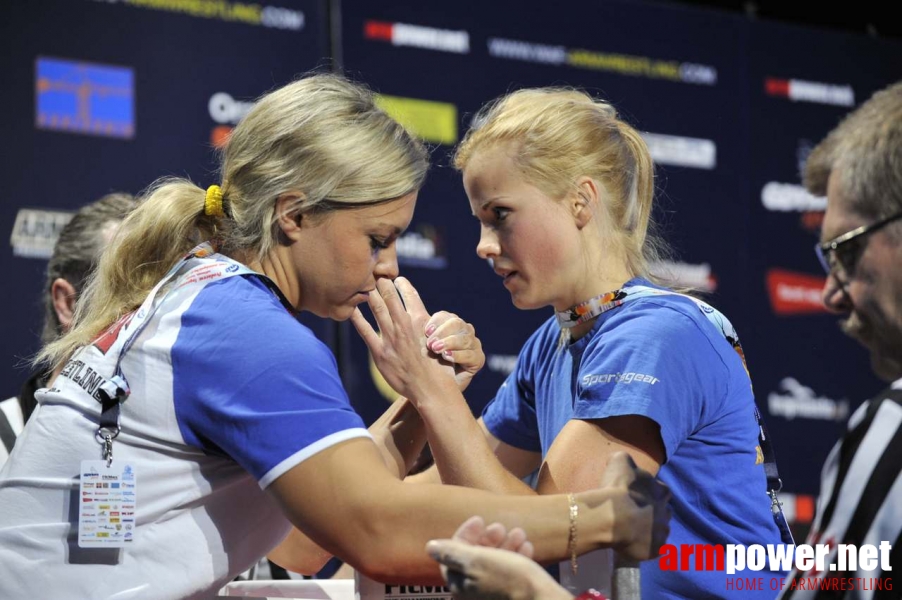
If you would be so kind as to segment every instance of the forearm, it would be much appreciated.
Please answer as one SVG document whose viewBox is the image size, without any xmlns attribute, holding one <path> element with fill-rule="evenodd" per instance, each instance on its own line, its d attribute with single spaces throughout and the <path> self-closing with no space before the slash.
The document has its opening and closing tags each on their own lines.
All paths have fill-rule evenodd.
<svg viewBox="0 0 902 600">
<path fill-rule="evenodd" d="M 400 396 L 369 429 L 385 465 L 391 473 L 400 479 L 404 477 L 411 467 L 424 447 L 426 438 L 425 427 L 417 412 L 407 399 Z M 318 545 L 295 527 L 285 540 L 267 555 L 269 559 L 286 569 L 307 575 L 316 574 L 333 555 Z"/>
<path fill-rule="evenodd" d="M 424 447 L 427 439 L 425 426 L 419 414 L 410 401 L 403 397 L 399 397 L 389 408 L 369 429 L 388 469 L 400 479 L 404 478 L 413 466 Z"/>
<path fill-rule="evenodd" d="M 535 558 L 542 563 L 569 558 L 570 515 L 568 502 L 565 496 L 529 497 L 506 497 L 477 490 L 468 490 L 452 486 L 419 485 L 380 489 L 378 506 L 361 507 L 357 517 L 355 541 L 345 559 L 375 579 L 386 582 L 440 583 L 439 573 L 434 562 L 424 553 L 427 540 L 451 536 L 461 522 L 476 513 L 489 522 L 499 522 L 509 528 L 522 527 L 536 547 Z M 579 515 L 576 551 L 581 553 L 612 544 L 613 538 L 613 505 L 604 508 L 597 502 L 592 506 L 578 498 Z"/>
<path fill-rule="evenodd" d="M 461 394 L 449 388 L 440 399 L 436 394 L 417 398 L 418 411 L 424 423 L 431 451 L 443 483 L 475 488 L 510 495 L 534 495 L 534 491 L 502 465 L 489 445 L 481 428 Z"/>
<path fill-rule="evenodd" d="M 322 548 L 295 527 L 291 532 L 281 544 L 268 553 L 267 558 L 278 565 L 287 570 L 306 575 L 313 575 L 320 571 L 333 555 Z"/>
<path fill-rule="evenodd" d="M 373 578 L 384 581 L 439 582 L 439 570 L 425 552 L 425 544 L 430 539 L 450 537 L 461 523 L 477 513 L 488 522 L 499 522 L 510 528 L 523 527 L 535 546 L 537 559 L 545 561 L 567 558 L 570 527 L 570 509 L 566 496 L 503 496 L 483 491 L 451 486 L 405 484 L 390 474 L 371 441 L 361 438 L 335 445 L 314 455 L 274 481 L 269 488 L 292 523 L 323 548 Z M 623 505 L 629 496 L 625 487 L 596 490 L 576 496 L 579 505 L 577 551 L 585 552 L 623 539 Z"/>
</svg>

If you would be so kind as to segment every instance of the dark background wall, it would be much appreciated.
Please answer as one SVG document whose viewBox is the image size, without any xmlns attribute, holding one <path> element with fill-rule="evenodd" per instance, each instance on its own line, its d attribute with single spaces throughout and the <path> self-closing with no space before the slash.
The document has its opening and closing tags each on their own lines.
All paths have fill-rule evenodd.
<svg viewBox="0 0 902 600">
<path fill-rule="evenodd" d="M 0 348 L 3 395 L 13 395 L 28 372 L 22 364 L 37 349 L 41 315 L 38 301 L 45 265 L 56 232 L 73 209 L 110 191 L 138 192 L 161 175 L 187 176 L 204 186 L 217 181 L 214 148 L 256 96 L 313 68 L 340 68 L 386 95 L 387 106 L 432 145 L 434 165 L 410 232 L 400 243 L 402 269 L 419 288 L 429 307 L 457 312 L 477 325 L 489 362 L 467 395 L 476 411 L 492 397 L 525 339 L 551 313 L 515 311 L 496 277 L 474 253 L 478 230 L 449 157 L 474 112 L 487 100 L 522 86 L 577 85 L 611 101 L 628 121 L 645 133 L 658 164 L 658 220 L 677 253 L 675 263 L 661 266 L 683 283 L 700 289 L 731 318 L 742 336 L 758 399 L 771 428 L 792 506 L 801 522 L 809 518 L 820 466 L 852 409 L 882 385 L 870 375 L 866 353 L 839 333 L 834 319 L 819 308 L 818 289 L 824 279 L 813 253 L 824 204 L 799 187 L 799 172 L 810 149 L 850 110 L 888 83 L 902 79 L 901 45 L 889 20 L 866 6 L 841 21 L 822 11 L 798 24 L 807 15 L 777 10 L 777 3 L 715 3 L 724 11 L 670 4 L 611 0 L 554 7 L 538 0 L 452 3 L 278 0 L 272 5 L 206 0 L 50 0 L 6 3 L 0 10 L 0 28 L 7 49 L 0 57 L 4 85 L 0 108 L 7 124 L 1 171 L 0 228 L 10 236 L 0 261 L 4 277 L 0 298 L 5 314 Z M 367 420 L 373 420 L 387 405 L 369 369 L 366 351 L 349 327 L 305 319 L 336 350 L 352 400 Z"/>
</svg>

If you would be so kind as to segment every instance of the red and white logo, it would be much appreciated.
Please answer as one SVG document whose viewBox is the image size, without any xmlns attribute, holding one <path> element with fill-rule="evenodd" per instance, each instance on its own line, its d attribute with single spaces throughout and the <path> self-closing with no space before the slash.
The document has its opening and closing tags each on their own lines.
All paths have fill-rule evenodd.
<svg viewBox="0 0 902 600">
<path fill-rule="evenodd" d="M 211 131 L 211 144 L 216 148 L 221 148 L 226 144 L 234 126 L 253 108 L 253 102 L 241 101 L 234 98 L 226 92 L 217 92 L 210 97 L 208 104 L 208 110 L 211 118 L 219 124 Z"/>
<path fill-rule="evenodd" d="M 779 316 L 786 316 L 823 313 L 826 309 L 823 304 L 821 294 L 826 281 L 823 277 L 777 269 L 770 269 L 765 277 L 773 312 Z"/>
<path fill-rule="evenodd" d="M 407 46 L 461 54 L 469 53 L 470 48 L 468 31 L 462 30 L 448 30 L 401 23 L 397 23 L 369 20 L 364 23 L 364 35 L 365 39 L 388 42 L 395 46 Z"/>
<path fill-rule="evenodd" d="M 765 78 L 765 92 L 770 96 L 786 98 L 795 102 L 806 102 L 839 106 L 851 107 L 855 105 L 854 91 L 851 85 L 838 85 L 794 79 Z"/>
</svg>

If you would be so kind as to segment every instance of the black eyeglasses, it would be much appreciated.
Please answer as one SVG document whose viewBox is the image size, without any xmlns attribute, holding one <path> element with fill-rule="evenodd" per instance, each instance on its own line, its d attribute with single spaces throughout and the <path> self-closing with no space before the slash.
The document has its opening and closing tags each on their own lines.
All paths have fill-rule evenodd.
<svg viewBox="0 0 902 600">
<path fill-rule="evenodd" d="M 823 268 L 828 275 L 832 273 L 848 275 L 852 272 L 863 248 L 863 236 L 873 233 L 893 222 L 902 218 L 902 211 L 868 225 L 861 226 L 824 243 L 815 244 L 815 252 Z"/>
</svg>

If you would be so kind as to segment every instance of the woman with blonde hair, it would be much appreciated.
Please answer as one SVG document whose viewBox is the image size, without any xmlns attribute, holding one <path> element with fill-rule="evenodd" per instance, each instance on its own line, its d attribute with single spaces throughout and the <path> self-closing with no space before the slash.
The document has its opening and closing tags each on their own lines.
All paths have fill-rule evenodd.
<svg viewBox="0 0 902 600">
<path fill-rule="evenodd" d="M 426 425 L 437 468 L 417 477 L 511 494 L 554 494 L 592 489 L 614 452 L 627 451 L 640 467 L 656 475 L 672 489 L 674 518 L 669 543 L 674 545 L 765 544 L 791 540 L 774 493 L 780 486 L 768 441 L 763 434 L 739 341 L 729 321 L 710 305 L 657 284 L 649 269 L 662 245 L 650 232 L 654 185 L 652 160 L 640 133 L 618 118 L 612 105 L 570 88 L 521 89 L 497 100 L 479 112 L 454 157 L 473 211 L 482 229 L 476 253 L 491 263 L 516 307 L 525 310 L 553 306 L 555 313 L 523 346 L 514 370 L 476 421 L 465 404 L 434 396 L 416 406 Z M 724 571 L 695 568 L 696 557 L 666 555 L 641 565 L 643 595 L 650 598 L 719 596 L 727 593 Z M 610 589 L 598 572 L 580 566 L 574 558 L 571 565 L 561 565 L 562 581 L 579 581 L 580 590 L 588 583 Z M 535 492 L 519 479 L 540 468 Z M 760 595 L 773 596 L 769 587 Z"/>
<path fill-rule="evenodd" d="M 316 74 L 264 95 L 236 128 L 222 154 L 222 185 L 203 190 L 184 180 L 164 180 L 153 187 L 121 227 L 82 296 L 70 331 L 39 355 L 58 373 L 0 475 L 0 597 L 93 598 L 205 598 L 268 552 L 277 563 L 302 572 L 316 571 L 331 552 L 378 580 L 427 580 L 439 577 L 423 548 L 430 537 L 446 536 L 476 508 L 489 519 L 526 530 L 544 560 L 615 544 L 639 558 L 647 557 L 666 534 L 666 490 L 624 462 L 602 489 L 575 496 L 521 499 L 451 487 L 405 485 L 400 479 L 421 448 L 422 426 L 408 401 L 397 402 L 368 433 L 347 400 L 332 353 L 294 318 L 301 310 L 338 321 L 351 317 L 373 346 L 378 365 L 412 403 L 458 391 L 482 363 L 482 352 L 469 327 L 452 315 L 428 315 L 408 281 L 398 278 L 395 242 L 408 225 L 428 166 L 425 148 L 375 105 L 371 91 L 336 76 Z M 424 350 L 426 328 L 454 351 L 457 369 Z M 368 300 L 382 331 L 379 339 L 355 307 Z M 33 564 L 41 564 L 42 578 L 30 576 Z"/>
</svg>

